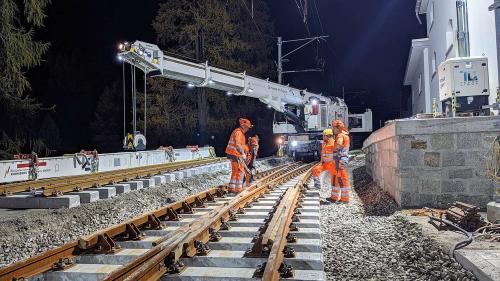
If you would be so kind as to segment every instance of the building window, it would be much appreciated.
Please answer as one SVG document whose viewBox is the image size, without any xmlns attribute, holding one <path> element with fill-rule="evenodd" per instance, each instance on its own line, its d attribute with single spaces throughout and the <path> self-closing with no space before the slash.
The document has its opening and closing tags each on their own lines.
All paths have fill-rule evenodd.
<svg viewBox="0 0 500 281">
<path fill-rule="evenodd" d="M 422 78 L 422 74 L 419 74 L 418 87 L 418 96 L 420 96 L 422 92 L 422 81 L 423 83 Z"/>
</svg>

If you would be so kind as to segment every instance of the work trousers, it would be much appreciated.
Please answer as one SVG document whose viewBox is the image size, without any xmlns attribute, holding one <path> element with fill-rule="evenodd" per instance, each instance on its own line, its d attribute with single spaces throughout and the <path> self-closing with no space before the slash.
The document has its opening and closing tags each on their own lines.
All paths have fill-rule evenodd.
<svg viewBox="0 0 500 281">
<path fill-rule="evenodd" d="M 243 190 L 243 186 L 244 170 L 242 166 L 241 160 L 234 159 L 230 159 L 231 167 L 231 176 L 229 184 L 229 191 L 238 193 L 242 191 Z"/>
<path fill-rule="evenodd" d="M 334 162 L 323 162 L 323 163 L 317 166 L 313 169 L 313 175 L 314 187 L 318 189 L 320 189 L 321 188 L 320 175 L 322 172 L 328 171 L 330 175 L 330 183 L 335 171 L 335 167 Z"/>
<path fill-rule="evenodd" d="M 340 168 L 340 158 L 335 159 L 335 171 L 332 177 L 332 186 L 331 199 L 335 201 L 339 200 L 342 202 L 349 202 L 350 192 L 351 190 L 348 177 L 347 168 Z"/>
</svg>

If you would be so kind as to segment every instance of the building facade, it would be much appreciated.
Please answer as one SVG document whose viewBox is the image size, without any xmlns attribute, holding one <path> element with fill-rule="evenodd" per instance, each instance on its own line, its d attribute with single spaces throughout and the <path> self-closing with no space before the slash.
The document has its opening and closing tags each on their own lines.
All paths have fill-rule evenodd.
<svg viewBox="0 0 500 281">
<path fill-rule="evenodd" d="M 438 69 L 440 64 L 448 59 L 458 57 L 463 53 L 464 40 L 459 31 L 459 25 L 462 19 L 458 10 L 457 0 L 417 0 L 415 10 L 419 21 L 425 15 L 427 26 L 427 38 L 413 39 L 404 80 L 404 84 L 412 87 L 412 114 L 432 112 L 433 100 L 437 101 L 438 109 L 442 113 L 441 103 L 439 101 L 439 86 Z M 494 104 L 496 97 L 496 92 L 499 84 L 497 46 L 496 36 L 497 28 L 495 21 L 495 13 L 490 10 L 495 0 L 459 0 L 467 3 L 468 40 L 467 47 L 471 57 L 487 56 L 489 65 L 489 82 L 490 92 L 489 103 Z"/>
</svg>

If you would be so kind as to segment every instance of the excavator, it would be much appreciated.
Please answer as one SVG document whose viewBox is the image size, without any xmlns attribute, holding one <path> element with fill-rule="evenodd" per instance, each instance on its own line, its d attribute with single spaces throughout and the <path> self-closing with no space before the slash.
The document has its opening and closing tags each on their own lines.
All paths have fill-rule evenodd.
<svg viewBox="0 0 500 281">
<path fill-rule="evenodd" d="M 244 96 L 258 99 L 276 112 L 273 122 L 273 132 L 276 136 L 276 141 L 284 150 L 286 154 L 298 160 L 309 158 L 319 159 L 321 149 L 321 134 L 324 129 L 329 128 L 332 120 L 341 119 L 349 128 L 352 133 L 366 133 L 372 131 L 372 113 L 370 109 L 361 114 L 349 114 L 347 105 L 342 99 L 335 97 L 329 97 L 273 82 L 268 79 L 262 79 L 248 75 L 244 72 L 237 73 L 211 66 L 207 63 L 197 63 L 166 55 L 157 45 L 141 41 L 125 42 L 119 44 L 118 59 L 139 69 L 148 77 L 160 77 L 186 82 L 188 88 L 203 87 L 219 90 L 229 96 Z"/>
</svg>

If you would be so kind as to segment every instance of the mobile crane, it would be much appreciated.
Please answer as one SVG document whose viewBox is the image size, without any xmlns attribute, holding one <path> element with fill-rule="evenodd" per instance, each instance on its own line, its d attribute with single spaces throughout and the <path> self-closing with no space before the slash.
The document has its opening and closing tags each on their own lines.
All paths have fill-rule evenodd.
<svg viewBox="0 0 500 281">
<path fill-rule="evenodd" d="M 372 112 L 368 108 L 365 113 L 349 115 L 347 106 L 343 100 L 335 97 L 328 97 L 273 82 L 268 79 L 261 79 L 250 76 L 245 73 L 237 73 L 210 66 L 206 63 L 196 63 L 165 55 L 157 45 L 139 41 L 131 43 L 125 42 L 119 44 L 119 59 L 140 69 L 149 77 L 162 77 L 186 82 L 189 87 L 205 87 L 219 90 L 227 93 L 227 95 L 244 96 L 258 99 L 277 112 L 279 116 L 274 118 L 273 131 L 277 138 L 278 144 L 285 147 L 287 154 L 296 158 L 302 158 L 308 156 L 319 158 L 321 147 L 321 133 L 324 129 L 329 128 L 332 120 L 341 119 L 348 127 L 351 122 L 350 132 L 372 132 Z"/>
</svg>

